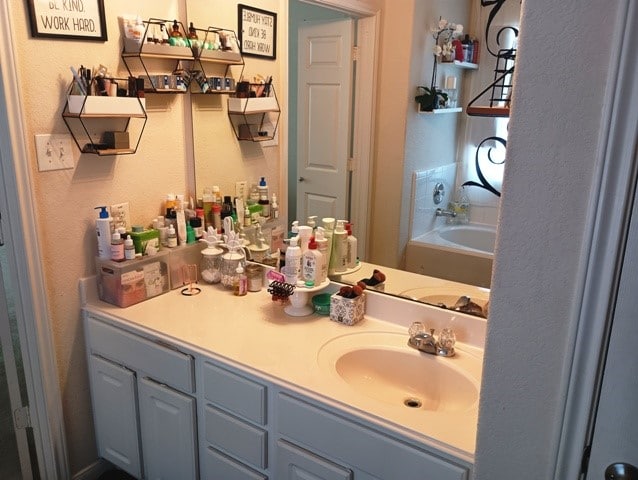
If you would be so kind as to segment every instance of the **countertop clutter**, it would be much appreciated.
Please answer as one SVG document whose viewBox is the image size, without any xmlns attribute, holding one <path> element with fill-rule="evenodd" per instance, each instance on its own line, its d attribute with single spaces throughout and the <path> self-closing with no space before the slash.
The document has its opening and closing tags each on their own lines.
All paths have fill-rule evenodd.
<svg viewBox="0 0 638 480">
<path fill-rule="evenodd" d="M 169 342 L 196 353 L 206 355 L 296 392 L 366 419 L 443 453 L 471 464 L 474 455 L 482 361 L 482 352 L 486 320 L 370 291 L 366 292 L 366 313 L 363 321 L 353 326 L 346 326 L 316 314 L 303 317 L 287 317 L 280 302 L 273 302 L 265 290 L 238 298 L 229 290 L 210 285 L 203 285 L 201 294 L 189 297 L 180 294 L 179 289 L 126 308 L 120 308 L 101 301 L 97 297 L 95 278 L 80 279 L 84 314 L 95 315 L 122 329 L 161 341 Z M 453 370 L 463 370 L 476 390 L 474 403 L 467 408 L 440 409 L 431 411 L 390 404 L 360 393 L 319 361 L 321 350 L 337 339 L 360 333 L 374 333 L 377 339 L 389 338 L 401 345 L 408 341 L 408 327 L 414 321 L 420 321 L 437 331 L 450 326 L 456 331 L 458 355 L 452 358 L 433 358 L 433 362 L 445 362 Z M 437 382 L 454 381 L 423 370 L 422 374 L 437 389 Z M 338 284 L 330 284 L 326 291 L 338 291 Z M 414 350 L 410 355 L 423 355 Z"/>
</svg>

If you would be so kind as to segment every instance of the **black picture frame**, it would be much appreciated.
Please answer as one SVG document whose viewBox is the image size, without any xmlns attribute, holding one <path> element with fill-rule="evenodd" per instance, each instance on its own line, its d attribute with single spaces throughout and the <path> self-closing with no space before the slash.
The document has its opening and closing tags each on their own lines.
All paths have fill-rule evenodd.
<svg viewBox="0 0 638 480">
<path fill-rule="evenodd" d="M 32 37 L 98 41 L 104 41 L 108 39 L 105 19 L 104 0 L 27 0 Z"/>
<path fill-rule="evenodd" d="M 277 13 L 268 11 L 243 4 L 238 4 L 238 37 L 242 55 L 274 60 L 276 59 L 277 21 Z"/>
</svg>

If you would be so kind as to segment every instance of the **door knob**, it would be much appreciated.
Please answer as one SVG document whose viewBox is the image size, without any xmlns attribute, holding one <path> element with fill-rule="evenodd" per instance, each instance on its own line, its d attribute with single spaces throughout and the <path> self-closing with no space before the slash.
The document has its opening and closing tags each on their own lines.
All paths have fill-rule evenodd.
<svg viewBox="0 0 638 480">
<path fill-rule="evenodd" d="M 605 480 L 638 480 L 638 468 L 630 464 L 624 463 L 615 463 L 608 466 L 605 471 Z"/>
<path fill-rule="evenodd" d="M 301 182 L 305 181 L 305 178 L 300 176 L 298 179 L 299 182 Z"/>
</svg>

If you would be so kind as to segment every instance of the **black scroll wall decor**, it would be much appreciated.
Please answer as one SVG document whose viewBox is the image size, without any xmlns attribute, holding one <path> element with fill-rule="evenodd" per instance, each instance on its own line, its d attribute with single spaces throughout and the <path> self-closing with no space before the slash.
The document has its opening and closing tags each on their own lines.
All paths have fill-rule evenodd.
<svg viewBox="0 0 638 480">
<path fill-rule="evenodd" d="M 481 0 L 481 7 L 491 8 L 489 13 L 485 31 L 486 47 L 489 54 L 495 58 L 494 80 L 473 99 L 469 103 L 466 110 L 468 115 L 472 116 L 495 117 L 508 117 L 513 83 L 512 84 L 516 55 L 516 46 L 501 47 L 503 33 L 510 30 L 517 39 L 519 31 L 516 27 L 508 26 L 500 28 L 495 35 L 491 32 L 492 26 L 497 14 L 501 9 L 507 0 Z M 505 160 L 504 154 L 495 159 L 494 148 L 505 149 L 507 140 L 498 136 L 490 136 L 481 141 L 477 147 L 475 157 L 475 169 L 479 181 L 466 181 L 462 186 L 473 186 L 485 189 L 498 197 L 502 193 L 489 183 L 481 169 L 481 156 L 486 150 L 482 147 L 491 142 L 495 144 L 487 149 L 486 158 L 492 164 L 504 164 Z M 485 95 L 489 93 L 489 107 L 483 108 L 472 108 L 477 101 Z M 493 49 L 491 44 L 496 43 L 497 48 Z M 494 42 L 489 41 L 494 38 Z"/>
</svg>

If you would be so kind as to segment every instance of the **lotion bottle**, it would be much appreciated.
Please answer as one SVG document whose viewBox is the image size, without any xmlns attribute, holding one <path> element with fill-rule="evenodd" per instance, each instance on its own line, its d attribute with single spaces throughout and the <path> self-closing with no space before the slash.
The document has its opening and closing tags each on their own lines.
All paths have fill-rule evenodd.
<svg viewBox="0 0 638 480">
<path fill-rule="evenodd" d="M 298 237 L 294 237 L 290 238 L 289 242 L 290 242 L 285 254 L 285 266 L 290 270 L 288 271 L 294 270 L 297 278 L 301 278 L 301 268 L 302 258 L 301 249 L 298 245 Z"/>
<path fill-rule="evenodd" d="M 94 208 L 100 210 L 98 219 L 96 219 L 96 232 L 97 238 L 98 256 L 100 259 L 107 260 L 111 258 L 111 237 L 113 230 L 112 219 L 109 214 L 106 206 L 96 207 Z"/>
<path fill-rule="evenodd" d="M 333 234 L 333 251 L 331 257 L 330 270 L 336 272 L 342 272 L 346 270 L 347 260 L 346 262 L 347 250 L 347 233 L 345 229 L 345 220 L 338 220 L 336 228 Z"/>
<path fill-rule="evenodd" d="M 347 269 L 352 269 L 356 267 L 357 263 L 357 258 L 358 254 L 357 249 L 357 239 L 352 233 L 352 223 L 346 224 L 347 238 L 347 246 L 346 265 Z"/>
<path fill-rule="evenodd" d="M 322 225 L 324 230 L 324 234 L 327 241 L 328 250 L 327 252 L 326 261 L 328 265 L 328 274 L 334 273 L 334 270 L 332 268 L 333 242 L 333 234 L 335 226 L 335 218 L 327 217 L 322 219 Z"/>
<path fill-rule="evenodd" d="M 323 227 L 320 226 L 316 228 L 315 235 L 315 242 L 317 246 L 317 250 L 321 253 L 323 258 L 322 267 L 322 272 L 321 274 L 322 282 L 326 280 L 328 274 L 329 252 L 328 241 L 325 237 L 325 231 Z"/>
<path fill-rule="evenodd" d="M 326 279 L 322 279 L 323 265 L 324 261 L 323 256 L 319 250 L 316 241 L 312 237 L 309 243 L 307 251 L 303 254 L 302 269 L 302 273 L 305 284 L 310 287 L 319 285 Z"/>
</svg>

